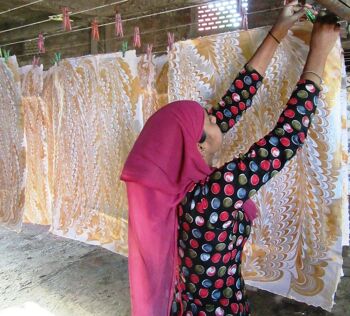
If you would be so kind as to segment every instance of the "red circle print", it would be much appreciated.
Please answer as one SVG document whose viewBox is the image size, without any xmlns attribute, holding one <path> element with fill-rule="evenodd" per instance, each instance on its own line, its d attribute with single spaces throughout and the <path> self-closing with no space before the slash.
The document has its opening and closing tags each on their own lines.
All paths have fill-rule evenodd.
<svg viewBox="0 0 350 316">
<path fill-rule="evenodd" d="M 295 114 L 296 113 L 292 110 L 288 109 L 284 111 L 284 115 L 289 118 L 294 118 Z"/>
<path fill-rule="evenodd" d="M 230 306 L 233 313 L 233 314 L 237 314 L 239 310 L 239 305 L 236 303 L 232 303 Z"/>
<path fill-rule="evenodd" d="M 281 163 L 279 159 L 274 159 L 272 165 L 274 169 L 279 169 L 281 167 Z"/>
<path fill-rule="evenodd" d="M 260 180 L 258 175 L 254 174 L 251 178 L 250 180 L 252 185 L 254 186 L 258 184 Z"/>
<path fill-rule="evenodd" d="M 257 89 L 253 86 L 252 85 L 249 89 L 249 91 L 251 94 L 255 94 L 256 90 Z"/>
<path fill-rule="evenodd" d="M 228 235 L 227 231 L 223 231 L 223 232 L 219 234 L 218 239 L 219 242 L 224 242 L 226 239 Z"/>
<path fill-rule="evenodd" d="M 226 253 L 223 258 L 223 263 L 225 263 L 225 264 L 229 262 L 231 258 L 231 254 L 230 253 Z"/>
<path fill-rule="evenodd" d="M 233 285 L 235 282 L 235 278 L 231 276 L 229 276 L 226 281 L 226 284 L 228 287 Z"/>
<path fill-rule="evenodd" d="M 221 259 L 222 255 L 220 253 L 216 253 L 211 257 L 211 261 L 214 263 L 218 263 Z"/>
<path fill-rule="evenodd" d="M 192 260 L 188 257 L 185 257 L 185 265 L 190 268 L 193 266 Z"/>
<path fill-rule="evenodd" d="M 199 201 L 196 205 L 196 208 L 197 212 L 203 214 L 204 212 L 203 208 L 203 204 L 200 202 Z"/>
<path fill-rule="evenodd" d="M 292 105 L 296 105 L 298 101 L 297 98 L 290 98 L 290 101 L 289 99 L 288 104 Z"/>
<path fill-rule="evenodd" d="M 190 229 L 190 227 L 188 223 L 186 222 L 184 222 L 182 226 L 185 231 L 188 232 Z"/>
<path fill-rule="evenodd" d="M 245 110 L 246 106 L 244 102 L 239 102 L 239 108 L 241 111 Z"/>
<path fill-rule="evenodd" d="M 259 79 L 259 78 L 258 74 L 254 73 L 252 73 L 251 76 L 254 81 L 260 80 Z"/>
<path fill-rule="evenodd" d="M 266 145 L 266 141 L 265 138 L 260 139 L 257 143 L 257 145 L 261 146 L 265 146 Z"/>
<path fill-rule="evenodd" d="M 237 80 L 235 81 L 235 85 L 238 89 L 242 89 L 244 85 L 242 80 Z"/>
<path fill-rule="evenodd" d="M 232 113 L 235 115 L 238 114 L 238 110 L 239 111 L 237 106 L 231 106 L 231 108 L 230 108 Z"/>
<path fill-rule="evenodd" d="M 224 119 L 223 118 L 223 113 L 221 112 L 216 112 L 216 117 L 220 120 Z"/>
<path fill-rule="evenodd" d="M 214 285 L 216 289 L 217 288 L 218 289 L 223 287 L 224 283 L 225 282 L 221 279 L 217 279 L 219 280 L 216 280 Z"/>
<path fill-rule="evenodd" d="M 202 204 L 202 206 L 204 210 L 208 208 L 208 202 L 206 198 L 202 198 L 201 202 Z"/>
<path fill-rule="evenodd" d="M 238 164 L 238 168 L 242 171 L 245 171 L 246 170 L 246 166 L 241 160 Z"/>
<path fill-rule="evenodd" d="M 190 279 L 192 283 L 197 284 L 199 281 L 199 276 L 195 274 L 191 274 Z"/>
<path fill-rule="evenodd" d="M 208 296 L 208 290 L 207 289 L 203 289 L 203 288 L 199 290 L 199 293 L 200 297 L 205 298 Z"/>
<path fill-rule="evenodd" d="M 288 138 L 284 137 L 283 136 L 280 140 L 281 144 L 285 147 L 289 147 L 290 145 L 290 140 Z"/>
<path fill-rule="evenodd" d="M 197 240 L 193 239 L 191 239 L 190 242 L 190 246 L 195 249 L 199 247 L 199 244 Z"/>
<path fill-rule="evenodd" d="M 220 191 L 220 185 L 217 183 L 213 183 L 211 187 L 211 192 L 214 194 L 218 194 Z"/>
<path fill-rule="evenodd" d="M 229 184 L 227 184 L 226 186 L 225 184 L 224 191 L 227 196 L 230 196 L 234 194 L 234 189 L 233 185 Z"/>
<path fill-rule="evenodd" d="M 212 241 L 215 237 L 215 233 L 211 231 L 207 231 L 209 232 L 206 232 L 204 236 L 206 241 Z"/>
<path fill-rule="evenodd" d="M 308 99 L 305 103 L 305 107 L 308 111 L 312 111 L 313 109 L 313 103 L 309 100 Z"/>
<path fill-rule="evenodd" d="M 268 171 L 270 169 L 270 165 L 271 165 L 269 160 L 263 160 L 262 162 L 261 160 L 260 166 L 263 170 Z"/>
<path fill-rule="evenodd" d="M 220 299 L 220 304 L 223 306 L 228 306 L 229 304 L 229 299 L 225 298 L 221 298 L 223 299 Z"/>
<path fill-rule="evenodd" d="M 229 217 L 229 213 L 226 211 L 222 211 L 224 212 L 221 212 L 219 216 L 220 220 L 224 222 L 225 221 L 227 221 Z"/>
</svg>

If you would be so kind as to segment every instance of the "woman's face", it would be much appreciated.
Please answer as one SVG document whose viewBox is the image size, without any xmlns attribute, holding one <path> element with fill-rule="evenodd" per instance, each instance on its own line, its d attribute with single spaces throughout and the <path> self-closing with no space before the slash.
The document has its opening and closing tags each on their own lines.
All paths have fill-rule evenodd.
<svg viewBox="0 0 350 316">
<path fill-rule="evenodd" d="M 205 141 L 202 143 L 198 143 L 198 148 L 203 157 L 209 165 L 211 165 L 215 153 L 219 151 L 222 145 L 223 140 L 223 136 L 221 131 L 219 127 L 216 123 L 216 116 L 210 115 L 205 111 L 205 115 L 204 126 L 203 130 L 206 135 Z"/>
</svg>

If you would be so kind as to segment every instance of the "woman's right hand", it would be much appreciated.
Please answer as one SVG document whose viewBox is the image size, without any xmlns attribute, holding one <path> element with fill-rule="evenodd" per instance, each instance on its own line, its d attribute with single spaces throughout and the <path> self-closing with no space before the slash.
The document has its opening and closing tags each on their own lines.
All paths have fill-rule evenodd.
<svg viewBox="0 0 350 316">
<path fill-rule="evenodd" d="M 310 49 L 301 79 L 307 79 L 312 80 L 316 83 L 321 84 L 322 82 L 322 78 L 327 58 L 330 52 L 334 46 L 336 41 L 339 36 L 340 30 L 340 26 L 333 20 L 328 17 L 319 17 L 313 27 L 310 44 Z"/>
<path fill-rule="evenodd" d="M 339 24 L 336 24 L 335 20 L 324 15 L 324 17 L 319 17 L 313 27 L 310 44 L 310 50 L 314 53 L 322 55 L 326 58 L 334 46 L 337 39 L 339 38 L 340 28 Z"/>
</svg>

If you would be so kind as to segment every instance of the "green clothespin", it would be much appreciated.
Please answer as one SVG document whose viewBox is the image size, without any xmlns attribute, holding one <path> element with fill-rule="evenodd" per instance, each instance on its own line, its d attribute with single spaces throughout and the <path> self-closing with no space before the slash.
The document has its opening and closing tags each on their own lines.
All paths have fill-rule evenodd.
<svg viewBox="0 0 350 316">
<path fill-rule="evenodd" d="M 5 62 L 7 62 L 10 56 L 10 50 L 1 49 L 0 47 L 0 58 L 4 58 Z"/>
<path fill-rule="evenodd" d="M 305 10 L 306 16 L 307 18 L 310 22 L 315 23 L 316 19 L 315 15 L 313 14 L 311 10 L 307 9 Z"/>
<path fill-rule="evenodd" d="M 128 49 L 128 42 L 127 41 L 123 41 L 122 46 L 122 56 L 125 57 L 125 54 Z"/>
<path fill-rule="evenodd" d="M 10 56 L 10 50 L 5 50 L 4 55 L 5 62 L 7 62 Z"/>
<path fill-rule="evenodd" d="M 60 52 L 56 52 L 53 59 L 52 60 L 53 65 L 58 65 L 58 64 L 61 60 L 61 54 Z"/>
</svg>

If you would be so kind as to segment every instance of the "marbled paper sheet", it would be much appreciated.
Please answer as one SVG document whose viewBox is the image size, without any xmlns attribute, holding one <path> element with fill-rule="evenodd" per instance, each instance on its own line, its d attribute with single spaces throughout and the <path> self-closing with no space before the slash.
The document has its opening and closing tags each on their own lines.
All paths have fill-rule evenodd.
<svg viewBox="0 0 350 316">
<path fill-rule="evenodd" d="M 25 134 L 27 159 L 26 163 L 27 177 L 25 189 L 25 208 L 16 213 L 16 220 L 19 224 L 23 221 L 37 224 L 50 225 L 53 233 L 82 241 L 103 246 L 113 251 L 127 255 L 127 204 L 125 188 L 119 177 L 123 164 L 138 134 L 147 118 L 163 105 L 160 101 L 167 99 L 167 56 L 148 59 L 144 56 L 136 57 L 135 51 L 129 51 L 124 58 L 120 53 L 75 58 L 65 60 L 44 72 L 42 67 L 24 66 L 19 71 L 15 60 L 6 67 L 8 74 L 12 74 L 16 86 L 21 87 L 24 124 L 18 126 L 17 130 Z M 8 196 L 2 200 L 9 201 Z"/>
<path fill-rule="evenodd" d="M 7 62 L 0 58 L 0 224 L 18 231 L 21 229 L 25 198 L 25 190 L 26 158 L 24 134 L 23 121 L 23 108 L 21 104 L 18 65 L 15 57 L 11 57 Z"/>
<path fill-rule="evenodd" d="M 48 182 L 49 178 L 48 173 L 48 137 L 50 118 L 47 105 L 42 98 L 44 72 L 42 67 L 35 67 L 31 66 L 20 67 L 21 80 L 22 102 L 24 113 L 24 128 L 26 140 L 26 163 L 27 175 L 25 199 L 24 222 L 28 222 L 36 224 L 50 225 L 52 220 L 51 211 L 51 194 Z"/>
<path fill-rule="evenodd" d="M 137 58 L 134 52 L 128 52 L 125 58 L 118 54 L 91 56 L 64 60 L 57 66 L 50 69 L 44 80 L 43 98 L 51 118 L 48 147 L 48 183 L 51 192 L 52 224 L 51 231 L 56 234 L 105 247 L 109 249 L 123 254 L 127 254 L 127 205 L 125 187 L 119 179 L 122 166 L 136 137 L 134 119 L 140 96 L 140 86 L 137 74 Z"/>
<path fill-rule="evenodd" d="M 340 42 L 329 57 L 325 71 L 323 90 L 317 112 L 307 140 L 302 150 L 285 167 L 282 171 L 260 190 L 254 198 L 260 213 L 254 224 L 254 230 L 245 251 L 244 272 L 246 283 L 275 293 L 330 310 L 333 303 L 333 297 L 342 273 L 342 245 L 348 243 L 347 184 L 347 159 L 345 114 L 346 110 L 346 100 L 341 92 L 342 62 Z M 234 77 L 252 55 L 267 33 L 267 28 L 247 31 L 214 35 L 177 43 L 169 58 L 169 100 L 190 99 L 199 101 L 204 107 L 208 107 L 218 101 L 228 88 Z M 248 150 L 252 143 L 258 140 L 270 131 L 275 124 L 301 74 L 308 51 L 309 27 L 301 26 L 288 35 L 280 45 L 266 73 L 263 84 L 256 96 L 252 107 L 243 116 L 241 122 L 225 137 L 225 147 L 219 159 L 223 162 Z"/>
</svg>

